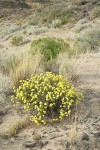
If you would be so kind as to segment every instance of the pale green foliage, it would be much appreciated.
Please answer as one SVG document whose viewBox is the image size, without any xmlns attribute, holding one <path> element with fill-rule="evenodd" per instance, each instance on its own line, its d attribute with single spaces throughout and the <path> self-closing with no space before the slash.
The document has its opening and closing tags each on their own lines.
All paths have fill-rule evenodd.
<svg viewBox="0 0 100 150">
<path fill-rule="evenodd" d="M 31 45 L 31 48 L 30 53 L 33 55 L 39 52 L 40 53 L 44 56 L 43 57 L 44 63 L 43 61 L 44 69 L 47 71 L 51 71 L 54 64 L 54 62 L 57 56 L 60 52 L 64 52 L 64 51 L 68 52 L 69 55 L 72 55 L 72 51 L 71 50 L 68 42 L 61 39 L 55 38 L 45 37 L 47 38 L 39 38 L 38 40 L 34 40 Z"/>
<path fill-rule="evenodd" d="M 78 34 L 76 38 L 75 39 L 75 47 L 77 50 L 77 51 L 81 53 L 82 52 L 87 52 L 87 50 L 90 51 L 88 50 L 92 51 L 91 50 L 99 49 L 100 45 L 100 27 L 96 26 L 98 27 L 95 27 L 87 31 L 88 32 Z"/>
<path fill-rule="evenodd" d="M 15 98 L 13 95 L 12 100 L 12 102 L 17 101 L 18 103 L 22 103 L 25 110 L 28 110 L 34 113 L 33 114 L 31 117 L 31 120 L 37 124 L 41 123 L 45 124 L 49 121 L 60 121 L 64 118 L 68 116 L 71 112 L 71 110 L 74 104 L 78 104 L 79 102 L 82 98 L 82 94 L 79 92 L 72 86 L 71 85 L 68 80 L 63 77 L 63 76 L 51 73 L 52 72 L 47 72 L 44 76 L 44 74 L 37 75 L 37 74 L 32 76 L 30 79 L 21 81 L 21 85 L 17 88 L 14 87 Z"/>
<path fill-rule="evenodd" d="M 60 52 L 66 51 L 70 53 L 69 46 L 69 44 L 63 40 L 61 39 L 47 37 L 45 38 L 39 38 L 38 40 L 34 40 L 31 45 L 31 53 L 34 54 L 38 52 L 40 52 L 42 55 L 43 53 L 44 59 L 46 62 L 51 60 L 55 58 L 56 58 L 56 57 L 59 53 Z"/>
</svg>

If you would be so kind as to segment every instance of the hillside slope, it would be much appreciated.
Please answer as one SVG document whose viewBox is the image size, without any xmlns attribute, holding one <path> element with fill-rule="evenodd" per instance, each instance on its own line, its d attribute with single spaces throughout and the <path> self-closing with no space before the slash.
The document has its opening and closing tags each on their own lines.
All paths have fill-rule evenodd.
<svg viewBox="0 0 100 150">
<path fill-rule="evenodd" d="M 99 0 L 37 0 L 0 0 L 0 150 L 70 150 L 100 150 L 100 4 Z M 19 80 L 25 79 L 29 78 L 31 74 L 43 72 L 44 73 L 49 70 L 68 78 L 73 85 L 80 91 L 84 94 L 84 98 L 79 105 L 75 105 L 70 116 L 59 123 L 53 123 L 45 125 L 37 126 L 29 120 L 29 115 L 32 113 L 24 110 L 23 110 L 22 106 L 16 105 L 13 106 L 11 102 L 11 97 L 13 94 L 13 88 L 14 84 L 19 87 Z M 49 38 L 47 37 L 55 39 L 57 38 L 67 43 L 68 50 L 59 53 L 55 59 L 49 64 L 47 68 L 43 64 L 44 59 L 43 55 L 38 54 L 36 55 L 31 55 L 30 51 L 32 47 L 32 42 L 35 40 Z M 46 47 L 50 47 L 51 49 L 55 46 L 53 42 Z"/>
</svg>

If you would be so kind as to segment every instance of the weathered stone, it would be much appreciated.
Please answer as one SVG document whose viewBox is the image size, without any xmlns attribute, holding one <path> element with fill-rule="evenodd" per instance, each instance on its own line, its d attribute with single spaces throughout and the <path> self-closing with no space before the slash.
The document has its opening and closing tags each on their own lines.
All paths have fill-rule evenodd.
<svg viewBox="0 0 100 150">
<path fill-rule="evenodd" d="M 50 138 L 51 139 L 53 139 L 64 136 L 61 134 L 52 134 Z"/>
<path fill-rule="evenodd" d="M 96 138 L 99 138 L 100 136 L 100 132 L 97 132 L 93 133 Z"/>
<path fill-rule="evenodd" d="M 27 148 L 32 148 L 37 146 L 37 142 L 33 141 L 35 142 L 28 142 L 23 145 Z"/>
<path fill-rule="evenodd" d="M 5 115 L 7 112 L 7 110 L 0 110 L 0 116 Z"/>
<path fill-rule="evenodd" d="M 15 141 L 14 137 L 13 139 L 12 137 L 10 140 L 11 143 L 14 143 Z"/>
<path fill-rule="evenodd" d="M 34 134 L 33 137 L 34 140 L 37 141 L 41 139 L 43 137 L 39 134 Z"/>
<path fill-rule="evenodd" d="M 85 133 L 84 133 L 82 137 L 82 140 L 89 141 L 89 135 Z"/>
<path fill-rule="evenodd" d="M 65 145 L 66 148 L 68 148 L 70 147 L 70 143 L 67 141 Z M 67 150 L 68 149 L 66 149 L 66 150 Z"/>
</svg>

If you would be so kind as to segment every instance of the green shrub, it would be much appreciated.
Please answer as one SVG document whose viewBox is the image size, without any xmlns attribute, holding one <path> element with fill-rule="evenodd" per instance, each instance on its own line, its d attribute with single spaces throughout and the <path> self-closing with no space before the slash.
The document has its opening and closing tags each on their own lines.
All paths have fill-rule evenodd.
<svg viewBox="0 0 100 150">
<path fill-rule="evenodd" d="M 55 38 L 45 37 L 47 38 L 41 38 L 32 42 L 31 47 L 31 53 L 34 54 L 38 52 L 41 52 L 39 53 L 43 54 L 45 61 L 49 61 L 55 58 L 56 58 L 57 54 L 59 54 L 59 52 L 67 50 L 69 50 L 69 45 L 66 41 L 65 43 L 64 40 Z"/>
<path fill-rule="evenodd" d="M 13 44 L 11 45 L 20 46 L 18 45 L 22 44 L 23 40 L 23 36 L 21 36 L 15 37 L 17 36 L 13 37 L 11 43 Z"/>
<path fill-rule="evenodd" d="M 64 40 L 55 38 L 45 37 L 47 38 L 41 38 L 32 42 L 31 46 L 31 50 L 30 51 L 32 55 L 36 54 L 37 53 L 41 53 L 43 56 L 43 63 L 45 71 L 52 71 L 53 65 L 54 67 L 54 62 L 57 56 L 60 52 L 64 52 L 65 51 L 67 52 L 69 56 L 72 56 L 74 52 L 70 47 L 68 42 L 67 41 L 65 42 Z"/>
<path fill-rule="evenodd" d="M 12 99 L 12 103 L 13 102 L 17 100 L 17 103 L 19 103 L 23 104 L 24 109 L 33 112 L 33 114 L 31 117 L 31 121 L 32 121 L 39 125 L 39 123 L 41 123 L 45 124 L 49 121 L 60 121 L 64 118 L 68 116 L 71 112 L 71 110 L 75 103 L 77 105 L 82 98 L 82 94 L 81 93 L 76 91 L 76 90 L 69 82 L 69 81 L 62 76 L 54 74 L 50 72 L 47 72 L 44 76 L 44 74 L 37 75 L 37 74 L 32 76 L 30 79 L 21 81 L 21 85 L 17 88 L 14 87 L 15 98 L 13 95 Z"/>
</svg>

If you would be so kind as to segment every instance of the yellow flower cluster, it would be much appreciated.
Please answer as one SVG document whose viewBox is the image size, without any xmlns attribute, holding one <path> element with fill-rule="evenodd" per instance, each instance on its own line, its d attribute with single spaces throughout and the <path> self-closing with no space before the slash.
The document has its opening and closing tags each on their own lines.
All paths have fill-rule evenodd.
<svg viewBox="0 0 100 150">
<path fill-rule="evenodd" d="M 14 97 L 19 103 L 23 104 L 24 109 L 33 112 L 33 114 L 30 119 L 36 123 L 37 124 L 41 123 L 46 124 L 48 120 L 53 121 L 60 121 L 71 113 L 71 109 L 73 105 L 79 103 L 79 101 L 83 98 L 82 93 L 78 92 L 73 86 L 72 87 L 68 80 L 63 77 L 63 76 L 55 74 L 50 72 L 46 72 L 46 74 L 41 73 L 40 75 L 32 75 L 30 79 L 21 81 L 21 85 L 17 88 L 14 87 L 14 90 L 15 96 L 12 97 L 12 102 L 14 102 Z"/>
</svg>

